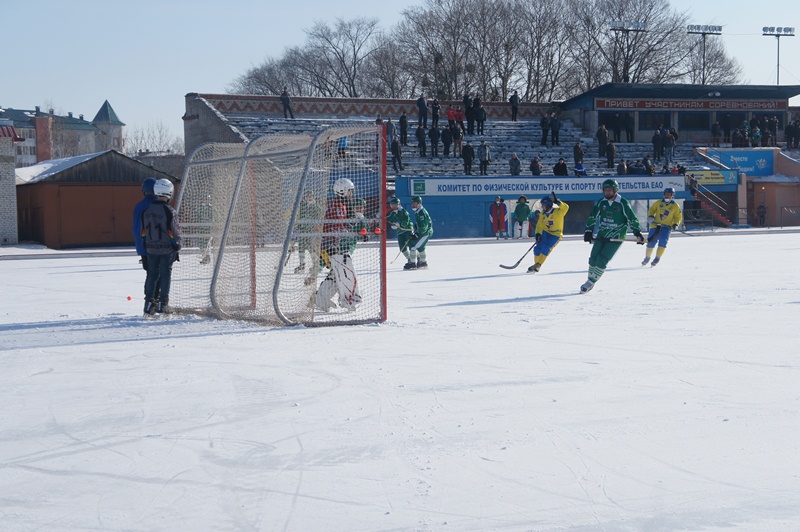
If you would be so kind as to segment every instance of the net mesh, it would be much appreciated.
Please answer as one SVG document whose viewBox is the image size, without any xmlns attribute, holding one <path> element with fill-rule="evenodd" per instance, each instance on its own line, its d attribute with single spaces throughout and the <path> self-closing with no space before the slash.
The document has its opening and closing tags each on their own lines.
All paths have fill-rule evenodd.
<svg viewBox="0 0 800 532">
<path fill-rule="evenodd" d="M 174 264 L 170 304 L 176 311 L 277 324 L 332 325 L 381 321 L 385 319 L 385 236 L 381 226 L 385 213 L 385 153 L 382 127 L 330 127 L 313 136 L 306 134 L 273 134 L 256 138 L 248 144 L 212 144 L 199 147 L 189 160 L 176 207 L 183 238 L 180 262 Z M 355 270 L 361 302 L 354 306 L 344 305 L 335 294 L 332 308 L 322 311 L 316 303 L 318 287 L 330 273 L 330 261 L 319 260 L 323 240 L 341 242 L 341 249 L 347 248 Z M 353 196 L 346 199 L 347 217 L 343 224 L 326 223 L 325 214 L 334 197 L 333 184 L 344 177 L 354 184 Z"/>
</svg>

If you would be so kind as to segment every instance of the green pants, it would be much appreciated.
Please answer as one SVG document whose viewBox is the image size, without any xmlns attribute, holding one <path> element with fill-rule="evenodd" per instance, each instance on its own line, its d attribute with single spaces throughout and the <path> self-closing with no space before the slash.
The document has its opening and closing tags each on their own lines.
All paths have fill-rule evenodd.
<svg viewBox="0 0 800 532">
<path fill-rule="evenodd" d="M 590 268 L 595 266 L 604 270 L 623 242 L 618 242 L 610 241 L 609 239 L 600 237 L 595 240 L 590 254 L 589 263 Z"/>
</svg>

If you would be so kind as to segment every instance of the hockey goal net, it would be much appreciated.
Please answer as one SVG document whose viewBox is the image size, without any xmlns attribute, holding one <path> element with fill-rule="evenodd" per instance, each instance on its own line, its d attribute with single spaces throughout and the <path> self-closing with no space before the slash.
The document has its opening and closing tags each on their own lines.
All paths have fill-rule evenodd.
<svg viewBox="0 0 800 532">
<path fill-rule="evenodd" d="M 180 261 L 174 264 L 169 305 L 177 312 L 203 314 L 220 318 L 249 320 L 279 325 L 328 325 L 378 322 L 386 320 L 386 238 L 382 223 L 386 210 L 385 139 L 382 126 L 327 127 L 314 135 L 278 133 L 261 136 L 245 144 L 212 143 L 198 147 L 189 159 L 176 203 L 183 240 Z M 361 302 L 351 306 L 333 296 L 333 305 L 323 311 L 318 306 L 317 289 L 331 273 L 332 261 L 320 259 L 321 244 L 333 238 L 350 248 L 348 263 L 354 270 Z M 325 217 L 329 202 L 346 201 L 347 219 L 337 220 L 336 231 Z M 342 200 L 333 192 L 333 184 L 348 179 L 354 186 L 352 194 Z"/>
</svg>

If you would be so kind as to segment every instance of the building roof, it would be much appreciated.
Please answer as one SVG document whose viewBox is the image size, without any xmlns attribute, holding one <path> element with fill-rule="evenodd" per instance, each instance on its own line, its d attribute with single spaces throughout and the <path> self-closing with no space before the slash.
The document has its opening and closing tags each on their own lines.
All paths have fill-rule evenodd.
<svg viewBox="0 0 800 532">
<path fill-rule="evenodd" d="M 49 177 L 65 170 L 102 155 L 108 152 L 99 152 L 96 153 L 70 157 L 61 159 L 46 160 L 31 166 L 19 168 L 15 168 L 16 185 L 35 183 L 44 180 Z"/>
<path fill-rule="evenodd" d="M 49 182 L 116 183 L 126 183 L 139 182 L 148 177 L 175 179 L 174 177 L 114 150 L 105 151 L 59 159 L 43 161 L 34 165 L 15 169 L 16 185 L 22 185 L 38 183 L 45 181 Z"/>
<path fill-rule="evenodd" d="M 0 119 L 7 119 L 12 121 L 15 128 L 34 128 L 32 119 L 38 117 L 45 117 L 51 114 L 37 110 L 26 110 L 7 108 L 0 108 Z M 52 115 L 54 121 L 61 128 L 69 130 L 89 130 L 96 129 L 94 125 L 84 119 L 82 114 L 76 118 L 70 112 L 66 116 L 58 115 Z"/>
<path fill-rule="evenodd" d="M 562 109 L 582 108 L 589 104 L 596 98 L 629 98 L 652 99 L 677 99 L 708 100 L 709 98 L 731 100 L 786 100 L 800 94 L 800 85 L 707 85 L 685 84 L 641 84 L 607 83 L 565 101 L 560 104 Z"/>
<path fill-rule="evenodd" d="M 106 100 L 92 121 L 92 124 L 117 125 L 125 126 L 125 125 L 118 117 L 108 101 Z"/>
<path fill-rule="evenodd" d="M 24 141 L 24 138 L 18 137 L 15 130 L 13 126 L 9 125 L 0 125 L 0 137 L 10 137 L 15 142 L 20 142 Z"/>
</svg>

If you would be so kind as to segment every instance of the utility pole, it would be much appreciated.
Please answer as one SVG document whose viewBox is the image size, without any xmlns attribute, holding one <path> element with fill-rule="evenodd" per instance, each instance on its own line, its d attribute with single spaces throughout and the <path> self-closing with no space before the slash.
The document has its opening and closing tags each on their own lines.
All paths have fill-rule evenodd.
<svg viewBox="0 0 800 532">
<path fill-rule="evenodd" d="M 639 33 L 647 31 L 646 24 L 641 22 L 621 21 L 612 21 L 610 30 L 618 34 L 620 33 L 624 33 L 624 39 L 622 80 L 625 84 L 630 82 L 630 62 L 629 53 L 631 42 L 629 35 L 631 33 Z"/>
<path fill-rule="evenodd" d="M 774 36 L 777 41 L 777 56 L 776 79 L 776 85 L 780 84 L 779 80 L 780 72 L 780 37 L 795 36 L 795 27 L 762 27 L 763 36 Z"/>
</svg>

